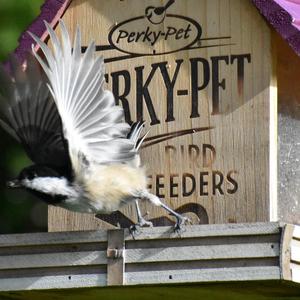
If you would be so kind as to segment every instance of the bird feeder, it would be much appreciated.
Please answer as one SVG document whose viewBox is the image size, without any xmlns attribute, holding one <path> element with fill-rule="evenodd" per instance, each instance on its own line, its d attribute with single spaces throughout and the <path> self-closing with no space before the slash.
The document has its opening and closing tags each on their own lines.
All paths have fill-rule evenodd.
<svg viewBox="0 0 300 300">
<path fill-rule="evenodd" d="M 282 290 L 292 297 L 299 294 L 299 286 L 287 282 L 300 282 L 299 261 L 299 227 L 285 223 L 300 224 L 300 183 L 298 173 L 300 165 L 299 106 L 300 91 L 296 84 L 300 68 L 300 22 L 300 3 L 295 0 L 246 0 L 187 0 L 151 1 L 129 0 L 47 0 L 44 5 L 41 14 L 29 29 L 43 39 L 48 40 L 43 20 L 48 21 L 55 28 L 59 18 L 63 19 L 72 35 L 80 27 L 82 34 L 82 53 L 91 40 L 95 40 L 96 54 L 103 56 L 106 68 L 106 85 L 114 94 L 116 103 L 124 108 L 125 119 L 129 123 L 144 119 L 149 133 L 140 152 L 148 177 L 149 189 L 176 211 L 189 217 L 194 224 L 185 227 L 181 236 L 174 236 L 170 228 L 174 220 L 162 210 L 147 203 L 141 203 L 142 210 L 157 228 L 142 229 L 137 241 L 131 238 L 127 228 L 136 222 L 135 207 L 130 205 L 110 215 L 90 215 L 73 213 L 60 208 L 49 207 L 48 222 L 49 233 L 38 235 L 4 236 L 0 237 L 0 250 L 13 258 L 3 261 L 6 267 L 0 267 L 0 285 L 6 297 L 12 290 L 45 289 L 49 292 L 19 292 L 25 299 L 44 295 L 50 297 L 49 289 L 117 285 L 132 285 L 128 290 L 113 290 L 116 294 L 137 291 L 139 285 L 155 284 L 154 290 L 170 297 L 172 293 L 164 290 L 165 285 L 171 283 L 175 289 L 197 289 L 194 295 L 203 296 L 212 288 L 219 292 L 221 298 L 225 290 L 233 297 L 243 295 L 244 288 L 236 290 L 230 282 L 242 281 L 252 300 L 264 294 L 276 299 L 281 293 L 274 287 L 283 280 Z M 21 38 L 16 54 L 22 59 L 33 42 L 26 32 Z M 80 290 L 81 295 L 97 296 L 106 291 L 100 290 Z M 22 277 L 14 275 L 17 269 L 23 269 Z M 228 283 L 208 285 L 219 281 Z M 265 287 L 264 292 L 256 286 Z"/>
<path fill-rule="evenodd" d="M 82 46 L 83 52 L 92 39 L 96 44 L 96 55 L 102 55 L 105 60 L 107 88 L 113 91 L 117 105 L 123 105 L 126 121 L 130 123 L 139 120 L 146 120 L 146 127 L 150 131 L 141 153 L 142 162 L 147 170 L 149 189 L 178 212 L 189 215 L 194 224 L 204 224 L 278 221 L 277 174 L 277 90 L 274 49 L 271 40 L 271 29 L 251 1 L 167 1 L 163 2 L 119 1 L 72 1 L 62 18 L 72 34 L 79 25 L 83 33 Z M 109 216 L 98 214 L 98 221 L 92 216 L 71 213 L 64 210 L 51 207 L 49 211 L 49 231 L 103 228 L 109 225 L 126 227 L 136 221 L 135 209 L 133 204 Z M 174 220 L 160 208 L 144 203 L 141 210 L 156 226 L 171 225 Z"/>
</svg>

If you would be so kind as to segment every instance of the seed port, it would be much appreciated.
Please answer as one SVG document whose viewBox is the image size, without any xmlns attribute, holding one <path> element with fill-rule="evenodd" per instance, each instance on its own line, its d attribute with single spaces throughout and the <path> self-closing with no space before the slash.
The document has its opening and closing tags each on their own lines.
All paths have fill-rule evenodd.
<svg viewBox="0 0 300 300">
<path fill-rule="evenodd" d="M 68 276 L 68 279 L 71 280 L 73 278 L 70 276 Z"/>
<path fill-rule="evenodd" d="M 173 279 L 172 275 L 169 275 L 169 279 Z"/>
</svg>

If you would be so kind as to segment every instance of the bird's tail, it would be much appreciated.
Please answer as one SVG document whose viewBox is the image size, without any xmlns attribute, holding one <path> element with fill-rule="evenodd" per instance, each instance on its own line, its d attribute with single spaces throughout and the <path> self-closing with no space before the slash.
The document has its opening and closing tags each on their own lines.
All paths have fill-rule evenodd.
<svg viewBox="0 0 300 300">
<path fill-rule="evenodd" d="M 147 131 L 144 135 L 140 137 L 142 131 L 145 125 L 145 122 L 142 122 L 138 121 L 140 122 L 135 122 L 131 127 L 131 129 L 127 136 L 127 138 L 133 141 L 134 142 L 136 151 L 138 151 L 144 140 L 148 134 L 150 130 Z"/>
</svg>

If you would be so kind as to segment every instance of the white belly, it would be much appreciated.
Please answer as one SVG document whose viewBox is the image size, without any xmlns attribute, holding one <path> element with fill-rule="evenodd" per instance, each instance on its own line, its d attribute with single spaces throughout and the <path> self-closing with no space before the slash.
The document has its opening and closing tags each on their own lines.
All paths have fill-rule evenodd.
<svg viewBox="0 0 300 300">
<path fill-rule="evenodd" d="M 99 213 L 110 213 L 119 209 L 123 206 L 133 201 L 135 197 L 130 195 L 124 199 L 123 197 L 119 198 L 98 198 L 97 201 L 93 201 L 90 199 L 83 196 L 79 198 L 70 198 L 56 205 L 58 206 L 75 212 L 96 214 Z"/>
<path fill-rule="evenodd" d="M 146 177 L 143 169 L 139 168 L 134 168 L 123 164 L 121 165 L 99 166 L 94 170 L 84 175 L 76 182 L 77 186 L 80 186 L 80 195 L 77 197 L 71 197 L 64 201 L 59 206 L 73 211 L 87 213 L 110 213 L 119 209 L 123 206 L 134 200 L 138 191 L 145 190 L 146 188 Z"/>
</svg>

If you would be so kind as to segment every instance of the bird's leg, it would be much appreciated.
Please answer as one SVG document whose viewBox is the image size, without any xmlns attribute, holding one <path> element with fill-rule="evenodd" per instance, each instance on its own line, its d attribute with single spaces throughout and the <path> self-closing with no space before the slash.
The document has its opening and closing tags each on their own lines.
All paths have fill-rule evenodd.
<svg viewBox="0 0 300 300">
<path fill-rule="evenodd" d="M 163 208 L 176 218 L 176 223 L 174 229 L 176 231 L 180 231 L 181 227 L 181 225 L 188 223 L 192 223 L 190 219 L 179 214 L 173 210 L 161 201 L 157 196 L 152 194 L 147 191 L 143 191 L 142 193 L 142 197 L 148 200 L 155 205 Z"/>
<path fill-rule="evenodd" d="M 132 233 L 136 231 L 137 231 L 137 227 L 142 227 L 146 226 L 153 227 L 153 226 L 152 222 L 145 220 L 141 213 L 138 202 L 138 199 L 135 199 L 135 205 L 136 209 L 137 217 L 138 222 L 132 226 L 131 225 L 130 229 Z"/>
<path fill-rule="evenodd" d="M 191 223 L 191 221 L 190 219 L 179 214 L 163 203 L 161 202 L 160 206 L 166 210 L 172 215 L 175 217 L 176 217 L 176 222 L 174 228 L 175 231 L 179 231 L 181 230 L 181 226 L 187 223 Z"/>
<path fill-rule="evenodd" d="M 145 220 L 141 213 L 139 206 L 138 199 L 135 199 L 135 203 L 137 215 L 138 221 L 137 225 L 141 227 L 146 226 L 152 227 L 153 226 L 152 222 Z"/>
</svg>

